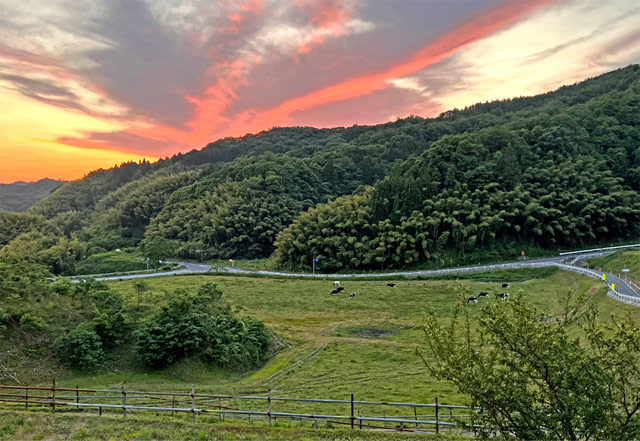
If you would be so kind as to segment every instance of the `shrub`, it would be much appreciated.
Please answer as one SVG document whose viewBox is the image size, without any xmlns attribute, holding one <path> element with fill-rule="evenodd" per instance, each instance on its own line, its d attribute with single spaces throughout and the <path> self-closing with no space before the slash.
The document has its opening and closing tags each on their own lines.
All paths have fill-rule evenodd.
<svg viewBox="0 0 640 441">
<path fill-rule="evenodd" d="M 121 343 L 131 326 L 131 317 L 122 310 L 114 312 L 102 312 L 95 308 L 94 309 L 94 319 L 89 323 L 94 332 L 99 336 L 101 341 L 105 348 L 113 347 Z"/>
<path fill-rule="evenodd" d="M 273 343 L 270 333 L 262 323 L 253 319 L 242 320 L 234 316 L 229 309 L 205 296 L 200 295 L 204 290 L 219 298 L 221 294 L 213 284 L 204 284 L 209 285 L 197 295 L 181 295 L 171 300 L 169 304 L 148 323 L 136 331 L 136 352 L 139 362 L 153 368 L 165 367 L 184 357 L 198 355 L 222 367 L 238 370 L 245 370 L 259 366 L 267 360 Z"/>
<path fill-rule="evenodd" d="M 4 332 L 5 331 L 10 320 L 10 315 L 4 310 L 0 308 L 0 332 Z"/>
<path fill-rule="evenodd" d="M 207 300 L 214 301 L 220 300 L 222 296 L 222 291 L 217 288 L 217 284 L 210 282 L 206 282 L 197 289 L 198 296 L 202 297 Z"/>
<path fill-rule="evenodd" d="M 20 326 L 24 331 L 37 332 L 41 332 L 47 329 L 48 325 L 44 319 L 40 317 L 34 316 L 28 313 L 24 313 L 21 317 L 19 322 Z"/>
<path fill-rule="evenodd" d="M 91 330 L 75 330 L 70 332 L 58 342 L 57 347 L 58 356 L 72 368 L 84 371 L 90 371 L 95 369 L 102 363 L 105 354 L 102 348 L 102 343 L 98 334 Z"/>
</svg>

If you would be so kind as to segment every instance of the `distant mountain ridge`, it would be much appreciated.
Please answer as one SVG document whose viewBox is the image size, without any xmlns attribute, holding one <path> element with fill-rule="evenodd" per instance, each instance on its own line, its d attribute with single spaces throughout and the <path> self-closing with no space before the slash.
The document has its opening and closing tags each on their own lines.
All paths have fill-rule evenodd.
<svg viewBox="0 0 640 441">
<path fill-rule="evenodd" d="M 0 210 L 16 212 L 21 212 L 25 211 L 37 202 L 46 197 L 66 181 L 45 178 L 35 182 L 31 182 L 19 181 L 8 184 L 0 184 Z"/>
</svg>

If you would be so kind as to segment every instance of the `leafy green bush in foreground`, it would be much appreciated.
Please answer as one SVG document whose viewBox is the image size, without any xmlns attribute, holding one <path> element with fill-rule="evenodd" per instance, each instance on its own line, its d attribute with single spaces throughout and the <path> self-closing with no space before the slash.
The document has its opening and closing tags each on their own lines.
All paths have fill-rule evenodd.
<svg viewBox="0 0 640 441">
<path fill-rule="evenodd" d="M 234 316 L 226 305 L 221 302 L 219 292 L 214 286 L 203 286 L 199 293 L 209 295 L 177 294 L 163 310 L 136 331 L 136 355 L 139 361 L 152 368 L 163 368 L 182 358 L 192 356 L 201 356 L 206 360 L 223 367 L 241 371 L 260 366 L 267 360 L 272 346 L 272 338 L 265 326 L 261 322 L 251 319 L 240 319 Z"/>
</svg>

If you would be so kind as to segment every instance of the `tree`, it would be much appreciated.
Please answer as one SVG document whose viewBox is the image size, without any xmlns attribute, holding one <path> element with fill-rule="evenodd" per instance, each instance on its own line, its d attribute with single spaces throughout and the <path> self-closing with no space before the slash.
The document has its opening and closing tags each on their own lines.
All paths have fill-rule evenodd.
<svg viewBox="0 0 640 441">
<path fill-rule="evenodd" d="M 558 318 L 545 315 L 530 305 L 518 294 L 506 302 L 492 302 L 480 311 L 477 320 L 463 302 L 447 327 L 431 312 L 423 324 L 427 348 L 421 355 L 431 372 L 439 378 L 451 381 L 470 398 L 470 404 L 480 408 L 479 413 L 472 413 L 472 423 L 479 425 L 480 436 L 484 438 L 499 436 L 505 439 L 636 439 L 640 434 L 640 385 L 637 380 L 640 375 L 640 327 L 630 318 L 614 319 L 608 327 L 598 321 L 596 309 L 585 309 L 583 301 L 566 297 L 562 313 Z M 574 336 L 581 327 L 582 338 Z"/>
<path fill-rule="evenodd" d="M 166 258 L 172 254 L 172 249 L 171 245 L 168 240 L 163 237 L 159 236 L 155 236 L 145 245 L 144 250 L 148 258 L 155 264 L 160 260 L 162 260 Z"/>
<path fill-rule="evenodd" d="M 137 294 L 137 299 L 138 307 L 140 306 L 141 300 L 141 295 L 149 290 L 150 287 L 148 283 L 143 280 L 137 280 L 134 284 L 134 288 Z"/>
</svg>

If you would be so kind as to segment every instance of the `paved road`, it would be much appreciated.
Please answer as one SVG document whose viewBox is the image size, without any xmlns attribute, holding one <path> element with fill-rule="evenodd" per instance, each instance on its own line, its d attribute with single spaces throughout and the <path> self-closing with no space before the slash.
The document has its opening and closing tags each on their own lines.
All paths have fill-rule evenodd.
<svg viewBox="0 0 640 441">
<path fill-rule="evenodd" d="M 120 275 L 99 277 L 95 277 L 95 280 L 102 281 L 125 280 L 153 277 L 166 276 L 170 276 L 195 273 L 204 273 L 211 270 L 211 266 L 206 264 L 192 263 L 188 262 L 166 261 L 169 263 L 176 263 L 181 266 L 176 270 L 162 272 Z M 78 277 L 82 278 L 83 276 Z"/>
<path fill-rule="evenodd" d="M 258 270 L 250 270 L 234 267 L 223 267 L 217 268 L 218 271 L 241 275 L 246 274 L 253 274 L 292 277 L 312 277 L 338 279 L 368 276 L 383 277 L 406 276 L 410 277 L 419 276 L 426 276 L 506 269 L 557 266 L 565 270 L 577 272 L 596 279 L 601 279 L 602 275 L 593 270 L 589 270 L 576 265 L 580 260 L 594 257 L 603 256 L 602 251 L 569 256 L 558 256 L 497 264 L 471 266 L 433 270 L 400 271 L 380 273 L 322 274 L 301 273 Z M 170 263 L 179 263 L 180 269 L 165 272 L 95 277 L 98 281 L 124 280 L 195 273 L 204 273 L 212 270 L 210 265 L 197 263 L 170 261 Z M 632 303 L 640 303 L 640 292 L 612 273 L 605 272 L 607 285 L 615 284 L 615 298 Z"/>
</svg>

